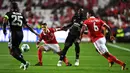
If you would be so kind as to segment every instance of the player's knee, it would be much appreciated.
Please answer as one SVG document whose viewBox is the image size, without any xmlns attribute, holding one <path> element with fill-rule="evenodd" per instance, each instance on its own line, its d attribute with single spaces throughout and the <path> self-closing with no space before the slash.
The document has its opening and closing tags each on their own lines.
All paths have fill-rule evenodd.
<svg viewBox="0 0 130 73">
<path fill-rule="evenodd" d="M 65 43 L 65 46 L 68 47 L 72 46 L 72 44 L 70 43 Z"/>
<path fill-rule="evenodd" d="M 44 51 L 45 51 L 44 47 L 42 45 L 41 47 L 40 45 L 39 50 Z"/>
<path fill-rule="evenodd" d="M 17 55 L 16 52 L 12 51 L 10 51 L 10 55 L 15 56 Z"/>
<path fill-rule="evenodd" d="M 61 53 L 61 52 L 57 52 L 57 53 L 60 57 Z"/>
<path fill-rule="evenodd" d="M 107 56 L 108 58 L 109 54 L 110 53 L 106 52 L 102 54 L 106 56 Z"/>
<path fill-rule="evenodd" d="M 79 47 L 79 43 L 77 41 L 75 44 L 76 47 Z"/>
</svg>

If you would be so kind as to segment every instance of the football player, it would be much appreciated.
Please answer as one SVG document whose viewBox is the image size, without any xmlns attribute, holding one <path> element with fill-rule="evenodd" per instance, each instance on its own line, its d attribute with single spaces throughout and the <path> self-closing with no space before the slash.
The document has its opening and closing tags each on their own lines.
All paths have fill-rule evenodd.
<svg viewBox="0 0 130 73">
<path fill-rule="evenodd" d="M 106 44 L 106 40 L 104 34 L 100 31 L 102 31 L 102 27 L 104 27 L 108 29 L 110 35 L 110 39 L 113 40 L 114 40 L 114 38 L 111 32 L 111 29 L 110 28 L 103 20 L 96 18 L 95 17 L 90 15 L 90 13 L 87 13 L 87 18 L 89 18 L 84 21 L 84 25 L 87 26 L 88 30 L 90 31 L 90 35 L 92 42 L 99 53 L 107 59 L 109 63 L 109 65 L 111 68 L 114 63 L 115 63 L 119 64 L 122 68 L 120 69 L 124 70 L 126 65 L 124 62 L 118 59 L 109 52 L 105 44 Z"/>
<path fill-rule="evenodd" d="M 68 50 L 72 45 L 74 42 L 75 46 L 75 54 L 76 52 L 75 57 L 76 55 L 75 62 L 75 66 L 79 66 L 79 61 L 80 47 L 79 45 L 82 37 L 83 31 L 82 33 L 83 29 L 82 31 L 83 26 L 84 14 L 84 9 L 80 8 L 77 12 L 73 17 L 71 23 L 66 26 L 62 27 L 61 30 L 65 30 L 69 29 L 69 32 L 67 37 L 65 41 L 64 49 L 63 49 L 59 60 L 57 64 L 57 66 L 61 66 L 62 65 L 62 61 L 66 54 Z"/>
<path fill-rule="evenodd" d="M 5 36 L 6 34 L 6 25 L 9 25 L 10 28 L 10 33 L 11 35 L 9 39 L 8 46 L 10 53 L 14 58 L 21 62 L 20 68 L 23 68 L 25 70 L 28 68 L 29 64 L 29 62 L 25 61 L 22 54 L 20 49 L 19 46 L 22 41 L 23 37 L 23 35 L 22 26 L 25 25 L 29 28 L 30 31 L 37 35 L 39 35 L 37 33 L 33 31 L 33 29 L 28 26 L 25 18 L 22 13 L 19 12 L 19 9 L 17 3 L 13 2 L 12 2 L 10 7 L 10 11 L 5 14 L 3 21 L 3 32 Z M 9 21 L 9 24 L 8 23 Z"/>
<path fill-rule="evenodd" d="M 37 66 L 42 66 L 43 65 L 42 60 L 42 51 L 47 51 L 51 50 L 58 54 L 60 57 L 61 53 L 61 50 L 59 46 L 55 36 L 54 33 L 54 32 L 58 31 L 54 28 L 48 28 L 46 23 L 42 23 L 41 25 L 42 29 L 42 32 L 41 32 L 39 41 L 36 43 L 36 47 L 38 48 L 38 53 L 37 51 L 38 57 L 38 63 L 34 65 Z M 68 61 L 66 57 L 64 57 L 63 61 L 65 62 L 66 66 L 71 66 L 71 65 Z M 39 45 L 42 40 L 44 41 L 44 44 L 43 45 Z"/>
</svg>

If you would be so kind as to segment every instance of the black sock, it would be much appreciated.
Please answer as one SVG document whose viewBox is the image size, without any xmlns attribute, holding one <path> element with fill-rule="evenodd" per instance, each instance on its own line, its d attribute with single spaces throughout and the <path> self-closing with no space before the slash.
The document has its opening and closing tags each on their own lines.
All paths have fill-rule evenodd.
<svg viewBox="0 0 130 73">
<path fill-rule="evenodd" d="M 13 57 L 19 61 L 24 64 L 26 64 L 26 61 L 24 60 L 22 55 L 12 54 Z"/>
<path fill-rule="evenodd" d="M 65 46 L 61 53 L 60 60 L 63 60 L 65 56 L 67 51 L 69 48 L 69 46 Z"/>
<path fill-rule="evenodd" d="M 79 59 L 80 49 L 79 43 L 75 43 L 75 54 L 76 52 L 75 56 L 76 54 L 76 59 Z"/>
</svg>

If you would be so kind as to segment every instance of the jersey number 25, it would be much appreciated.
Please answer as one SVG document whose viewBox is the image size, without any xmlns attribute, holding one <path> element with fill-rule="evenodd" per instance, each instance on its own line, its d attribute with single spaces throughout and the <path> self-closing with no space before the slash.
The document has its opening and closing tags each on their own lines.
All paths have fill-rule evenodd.
<svg viewBox="0 0 130 73">
<path fill-rule="evenodd" d="M 12 24 L 13 25 L 22 26 L 23 21 L 22 23 L 23 16 L 13 15 L 10 17 L 14 18 Z"/>
</svg>

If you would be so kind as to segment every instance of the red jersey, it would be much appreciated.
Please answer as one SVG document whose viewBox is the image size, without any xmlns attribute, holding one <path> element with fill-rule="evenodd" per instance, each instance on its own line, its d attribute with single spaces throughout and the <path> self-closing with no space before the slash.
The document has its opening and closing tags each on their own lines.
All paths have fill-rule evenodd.
<svg viewBox="0 0 130 73">
<path fill-rule="evenodd" d="M 98 39 L 105 36 L 103 35 L 102 31 L 102 27 L 105 22 L 104 22 L 100 19 L 94 17 L 90 17 L 90 18 L 84 21 L 84 25 L 87 25 L 89 32 L 90 30 L 90 35 L 92 42 L 94 42 Z"/>
<path fill-rule="evenodd" d="M 58 44 L 58 43 L 54 34 L 54 32 L 55 32 L 57 31 L 53 28 L 48 28 L 47 32 L 46 34 L 43 30 L 41 34 L 40 33 L 40 38 L 38 43 L 37 41 L 37 45 L 40 41 L 44 40 L 44 43 L 47 44 Z"/>
</svg>

